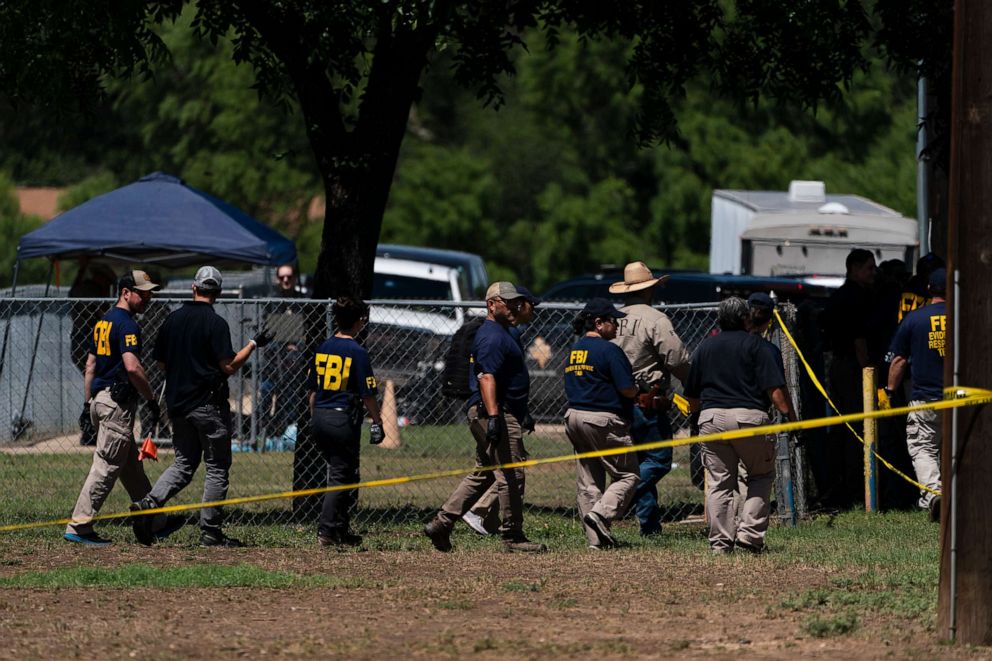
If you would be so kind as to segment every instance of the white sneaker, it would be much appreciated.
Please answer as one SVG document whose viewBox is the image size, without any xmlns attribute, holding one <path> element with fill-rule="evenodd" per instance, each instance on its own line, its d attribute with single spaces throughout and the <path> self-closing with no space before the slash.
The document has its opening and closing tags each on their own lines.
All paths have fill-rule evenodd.
<svg viewBox="0 0 992 661">
<path fill-rule="evenodd" d="M 466 513 L 462 516 L 462 520 L 474 531 L 481 536 L 487 536 L 490 534 L 486 529 L 482 517 L 470 511 Z"/>
</svg>

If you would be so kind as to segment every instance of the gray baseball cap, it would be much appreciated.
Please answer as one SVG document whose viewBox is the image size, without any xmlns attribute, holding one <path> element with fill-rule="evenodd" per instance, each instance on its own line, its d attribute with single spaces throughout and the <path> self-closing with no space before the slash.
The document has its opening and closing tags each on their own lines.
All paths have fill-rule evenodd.
<svg viewBox="0 0 992 661">
<path fill-rule="evenodd" d="M 219 270 L 212 266 L 203 266 L 196 273 L 193 284 L 200 290 L 205 291 L 220 291 L 222 287 L 222 276 Z"/>
</svg>

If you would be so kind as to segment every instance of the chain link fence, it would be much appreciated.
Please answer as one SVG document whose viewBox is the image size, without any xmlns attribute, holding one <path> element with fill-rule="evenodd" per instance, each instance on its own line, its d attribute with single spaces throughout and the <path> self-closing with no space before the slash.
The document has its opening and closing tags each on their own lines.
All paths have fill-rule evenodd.
<svg viewBox="0 0 992 661">
<path fill-rule="evenodd" d="M 81 444 L 77 421 L 83 404 L 82 375 L 90 329 L 114 302 L 100 299 L 0 298 L 0 482 L 0 522 L 13 523 L 68 516 L 88 470 L 93 448 Z M 305 377 L 311 352 L 331 332 L 330 304 L 306 299 L 218 300 L 214 309 L 228 321 L 236 350 L 262 326 L 274 331 L 275 341 L 257 352 L 230 381 L 234 429 L 230 498 L 325 486 L 325 467 L 309 435 Z M 468 317 L 484 314 L 484 305 L 417 301 L 372 301 L 370 324 L 361 339 L 370 353 L 387 414 L 395 412 L 396 430 L 383 446 L 369 446 L 367 424 L 363 430 L 361 469 L 363 481 L 472 467 L 474 446 L 465 422 L 462 402 L 445 397 L 441 390 L 445 354 L 453 334 Z M 532 459 L 572 453 L 562 422 L 567 404 L 561 378 L 572 336 L 571 321 L 582 306 L 546 303 L 538 307 L 535 321 L 523 331 L 522 341 L 531 378 L 531 410 L 538 427 L 524 439 Z M 445 478 L 361 491 L 358 520 L 371 523 L 424 520 L 442 504 L 460 478 Z M 680 521 L 703 514 L 702 474 L 693 451 L 687 446 L 676 448 L 673 471 L 657 485 L 667 521 Z M 565 462 L 528 468 L 526 503 L 528 508 L 571 514 L 575 508 L 574 464 Z M 235 523 L 313 521 L 320 496 L 228 508 L 228 520 Z M 792 482 L 779 481 L 778 514 L 786 521 L 804 513 L 802 453 L 784 436 L 780 444 L 779 473 L 792 476 Z M 156 298 L 139 320 L 143 335 L 144 365 L 153 389 L 164 403 L 164 376 L 150 358 L 158 330 L 168 314 L 185 300 Z M 716 330 L 716 307 L 710 305 L 663 307 L 690 351 Z M 152 482 L 173 460 L 167 416 L 155 430 L 142 407 L 135 435 L 153 435 L 159 445 L 159 462 L 144 462 Z M 782 347 L 792 392 L 799 392 L 796 356 L 776 331 L 771 339 Z M 202 492 L 202 469 L 193 482 L 173 503 L 197 502 Z M 123 489 L 115 489 L 103 510 L 122 511 L 128 506 Z M 671 414 L 677 437 L 689 435 L 688 420 L 673 407 Z M 790 324 L 795 310 L 784 306 Z"/>
</svg>

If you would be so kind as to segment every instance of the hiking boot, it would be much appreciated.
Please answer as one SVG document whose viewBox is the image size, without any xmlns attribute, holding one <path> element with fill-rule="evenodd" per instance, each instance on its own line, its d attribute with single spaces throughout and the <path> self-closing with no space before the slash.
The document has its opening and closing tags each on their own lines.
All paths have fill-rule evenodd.
<svg viewBox="0 0 992 661">
<path fill-rule="evenodd" d="M 928 507 L 929 519 L 932 522 L 939 523 L 941 516 L 941 495 L 934 495 L 930 502 Z"/>
<path fill-rule="evenodd" d="M 200 546 L 211 547 L 241 548 L 247 546 L 239 540 L 226 536 L 221 530 L 201 530 L 200 541 Z"/>
<path fill-rule="evenodd" d="M 752 554 L 756 555 L 764 553 L 764 547 L 752 544 L 742 541 L 738 539 L 735 543 L 735 548 L 746 552 Z"/>
<path fill-rule="evenodd" d="M 478 515 L 472 512 L 467 512 L 462 516 L 462 520 L 474 531 L 481 536 L 487 536 L 491 534 L 485 527 L 484 519 Z"/>
<path fill-rule="evenodd" d="M 583 522 L 591 529 L 598 539 L 598 546 L 605 547 L 611 547 L 616 546 L 616 540 L 612 535 L 606 522 L 601 515 L 594 512 L 589 512 L 583 518 Z"/>
<path fill-rule="evenodd" d="M 181 515 L 168 515 L 162 528 L 154 531 L 154 535 L 155 541 L 160 541 L 165 539 L 169 536 L 183 527 L 186 522 L 186 518 Z"/>
<path fill-rule="evenodd" d="M 504 549 L 511 552 L 534 553 L 540 553 L 547 552 L 548 548 L 545 544 L 531 541 L 522 535 L 518 537 L 504 538 L 503 541 Z"/>
<path fill-rule="evenodd" d="M 66 541 L 86 545 L 99 547 L 110 546 L 113 542 L 109 539 L 105 538 L 92 531 L 88 533 L 66 533 L 62 536 Z"/>
<path fill-rule="evenodd" d="M 318 542 L 321 547 L 348 546 L 359 546 L 363 540 L 361 536 L 354 534 L 347 530 L 342 531 L 333 531 L 326 533 L 318 533 Z"/>
<path fill-rule="evenodd" d="M 150 515 L 129 517 L 136 540 L 142 545 L 149 546 L 153 544 L 155 540 L 155 535 L 153 529 L 154 517 Z M 140 501 L 132 503 L 130 507 L 130 512 L 139 512 L 156 508 L 158 505 L 147 496 Z"/>
<path fill-rule="evenodd" d="M 441 520 L 436 517 L 424 526 L 423 532 L 429 538 L 436 549 L 442 552 L 449 552 L 453 549 L 450 540 L 450 528 Z"/>
</svg>

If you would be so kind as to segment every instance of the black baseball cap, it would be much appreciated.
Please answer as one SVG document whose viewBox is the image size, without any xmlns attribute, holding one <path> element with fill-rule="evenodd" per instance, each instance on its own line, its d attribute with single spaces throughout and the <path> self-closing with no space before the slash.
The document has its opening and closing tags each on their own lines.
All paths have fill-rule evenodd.
<svg viewBox="0 0 992 661">
<path fill-rule="evenodd" d="M 938 268 L 931 273 L 928 284 L 930 292 L 935 293 L 942 294 L 946 292 L 946 286 L 947 274 L 945 268 Z"/>
<path fill-rule="evenodd" d="M 619 310 L 615 306 L 610 300 L 603 298 L 592 298 L 586 305 L 582 312 L 582 316 L 593 317 L 611 317 L 616 319 L 626 317 L 626 313 Z"/>
<path fill-rule="evenodd" d="M 748 303 L 750 307 L 757 308 L 773 309 L 775 305 L 774 301 L 769 294 L 762 292 L 753 292 L 748 298 Z"/>
<path fill-rule="evenodd" d="M 538 306 L 542 301 L 542 299 L 533 294 L 529 289 L 520 285 L 516 285 L 516 289 L 523 297 L 523 298 L 533 306 Z"/>
</svg>

